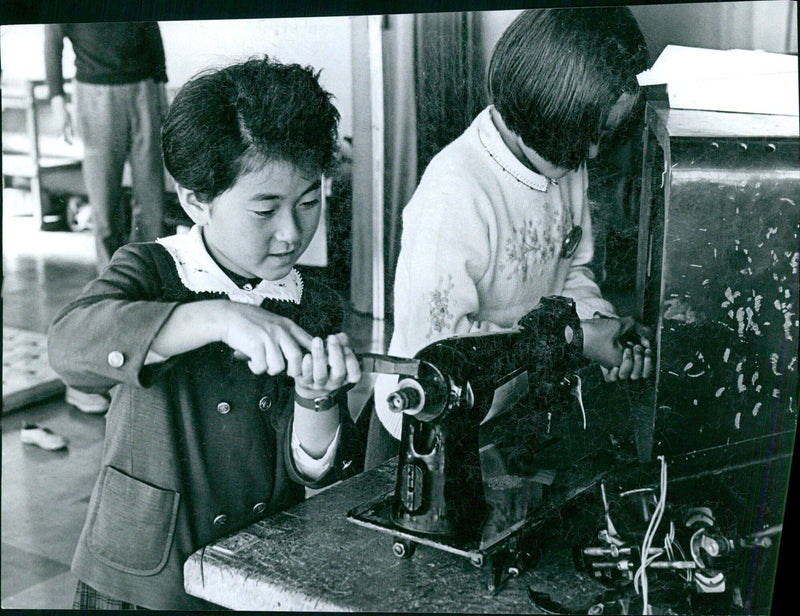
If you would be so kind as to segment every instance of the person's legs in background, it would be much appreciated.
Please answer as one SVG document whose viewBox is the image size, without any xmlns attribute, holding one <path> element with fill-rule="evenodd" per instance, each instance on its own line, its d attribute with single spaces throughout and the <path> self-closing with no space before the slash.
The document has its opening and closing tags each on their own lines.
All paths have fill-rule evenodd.
<svg viewBox="0 0 800 616">
<path fill-rule="evenodd" d="M 131 84 L 132 94 L 131 142 L 130 158 L 133 187 L 133 200 L 131 218 L 130 241 L 152 241 L 163 235 L 163 218 L 165 206 L 164 171 L 161 149 L 162 112 L 159 94 L 160 86 L 151 79 Z"/>
<path fill-rule="evenodd" d="M 125 222 L 126 218 L 121 201 L 123 171 L 130 144 L 129 127 L 129 99 L 130 89 L 126 86 L 114 86 L 78 83 L 76 90 L 76 110 L 78 130 L 84 144 L 83 175 L 92 213 L 93 232 L 96 240 L 98 271 L 102 271 L 115 251 L 127 241 L 127 234 Z"/>
<path fill-rule="evenodd" d="M 84 145 L 84 156 L 82 166 L 83 176 L 92 214 L 92 224 L 96 247 L 96 266 L 99 272 L 106 266 L 115 250 L 127 242 L 126 218 L 121 201 L 123 170 L 129 147 L 129 105 L 126 100 L 129 93 L 124 86 L 116 86 L 76 83 L 76 108 L 77 128 Z M 65 401 L 86 413 L 102 413 L 108 410 L 109 397 L 101 394 L 88 393 L 67 387 Z"/>
</svg>

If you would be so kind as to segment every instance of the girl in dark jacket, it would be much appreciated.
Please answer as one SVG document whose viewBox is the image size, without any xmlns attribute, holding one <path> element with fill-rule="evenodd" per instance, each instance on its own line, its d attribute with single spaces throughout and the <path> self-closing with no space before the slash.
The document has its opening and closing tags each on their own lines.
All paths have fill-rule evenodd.
<svg viewBox="0 0 800 616">
<path fill-rule="evenodd" d="M 163 128 L 164 163 L 176 182 L 180 203 L 195 224 L 189 233 L 119 248 L 106 270 L 55 318 L 48 335 L 51 364 L 69 386 L 93 393 L 112 391 L 101 472 L 92 494 L 87 517 L 71 567 L 79 581 L 74 608 L 198 609 L 207 606 L 184 593 L 182 567 L 188 556 L 201 547 L 303 499 L 304 486 L 320 487 L 336 480 L 351 463 L 341 445 L 351 424 L 343 389 L 360 378 L 359 364 L 341 327 L 343 314 L 338 296 L 315 278 L 302 275 L 294 266 L 314 235 L 320 217 L 321 175 L 334 161 L 339 115 L 312 69 L 262 58 L 200 74 L 185 85 L 175 99 Z"/>
</svg>

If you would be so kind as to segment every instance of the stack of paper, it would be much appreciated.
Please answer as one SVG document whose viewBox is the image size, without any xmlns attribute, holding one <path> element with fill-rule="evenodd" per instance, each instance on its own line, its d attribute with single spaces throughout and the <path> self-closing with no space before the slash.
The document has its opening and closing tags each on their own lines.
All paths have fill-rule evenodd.
<svg viewBox="0 0 800 616">
<path fill-rule="evenodd" d="M 668 45 L 651 68 L 636 76 L 641 86 L 666 84 L 670 107 L 677 108 L 797 116 L 800 110 L 798 100 L 798 57 L 792 55 L 746 50 L 718 50 Z"/>
</svg>

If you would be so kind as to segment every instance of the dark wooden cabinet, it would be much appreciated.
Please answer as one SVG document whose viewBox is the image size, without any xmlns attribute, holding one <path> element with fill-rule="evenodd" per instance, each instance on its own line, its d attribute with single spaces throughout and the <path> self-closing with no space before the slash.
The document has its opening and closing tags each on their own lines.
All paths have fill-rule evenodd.
<svg viewBox="0 0 800 616">
<path fill-rule="evenodd" d="M 661 454 L 675 454 L 740 443 L 761 443 L 759 456 L 790 455 L 798 413 L 798 226 L 800 218 L 800 148 L 797 117 L 728 113 L 670 109 L 663 103 L 649 102 L 646 110 L 637 276 L 637 310 L 641 319 L 656 329 L 657 360 L 654 387 L 639 441 L 646 458 Z"/>
</svg>

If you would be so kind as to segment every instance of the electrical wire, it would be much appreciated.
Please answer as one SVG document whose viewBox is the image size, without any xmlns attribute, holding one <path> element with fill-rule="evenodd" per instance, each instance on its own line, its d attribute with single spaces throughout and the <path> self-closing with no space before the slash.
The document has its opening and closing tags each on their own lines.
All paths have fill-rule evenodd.
<svg viewBox="0 0 800 616">
<path fill-rule="evenodd" d="M 681 560 L 687 560 L 686 554 L 678 541 L 674 541 L 674 535 L 671 542 L 671 546 L 677 549 L 680 554 Z M 687 569 L 683 574 L 685 577 L 687 582 L 691 582 L 692 576 L 691 571 Z M 672 527 L 674 530 L 674 523 L 671 522 Z"/>
<path fill-rule="evenodd" d="M 586 430 L 587 424 L 586 414 L 582 398 L 581 386 L 582 382 L 580 376 L 576 375 L 577 380 L 577 384 L 574 395 L 577 399 L 579 403 L 582 414 L 583 424 L 583 429 Z"/>
<path fill-rule="evenodd" d="M 606 521 L 607 536 L 608 536 L 610 542 L 614 542 L 614 539 L 619 539 L 619 535 L 611 520 L 609 512 L 609 507 L 604 486 L 604 482 L 601 481 L 600 486 Z"/>
<path fill-rule="evenodd" d="M 664 540 L 664 548 L 666 552 L 667 558 L 670 560 L 674 560 L 674 553 L 672 549 L 674 538 L 675 529 L 674 526 L 674 522 L 670 520 L 670 531 L 665 535 Z"/>
<path fill-rule="evenodd" d="M 650 608 L 648 598 L 649 587 L 646 569 L 648 565 L 660 555 L 660 552 L 648 558 L 652 543 L 659 525 L 665 508 L 667 484 L 666 479 L 666 462 L 663 456 L 657 457 L 661 462 L 660 493 L 658 501 L 643 541 L 641 553 L 642 554 L 640 566 L 634 579 L 634 586 L 637 587 L 637 578 L 641 579 L 642 594 L 643 602 L 643 614 L 646 616 L 650 613 Z"/>
<path fill-rule="evenodd" d="M 646 569 L 649 564 L 664 552 L 661 551 L 653 556 L 648 558 L 650 548 L 663 514 L 666 502 L 667 482 L 667 465 L 664 456 L 657 456 L 661 462 L 660 485 L 660 495 L 643 540 L 641 550 L 640 565 L 634 577 L 634 587 L 637 593 L 639 592 L 639 580 L 641 580 L 641 592 L 643 603 L 643 615 L 648 616 L 650 613 L 650 609 L 648 597 L 648 583 Z"/>
</svg>

